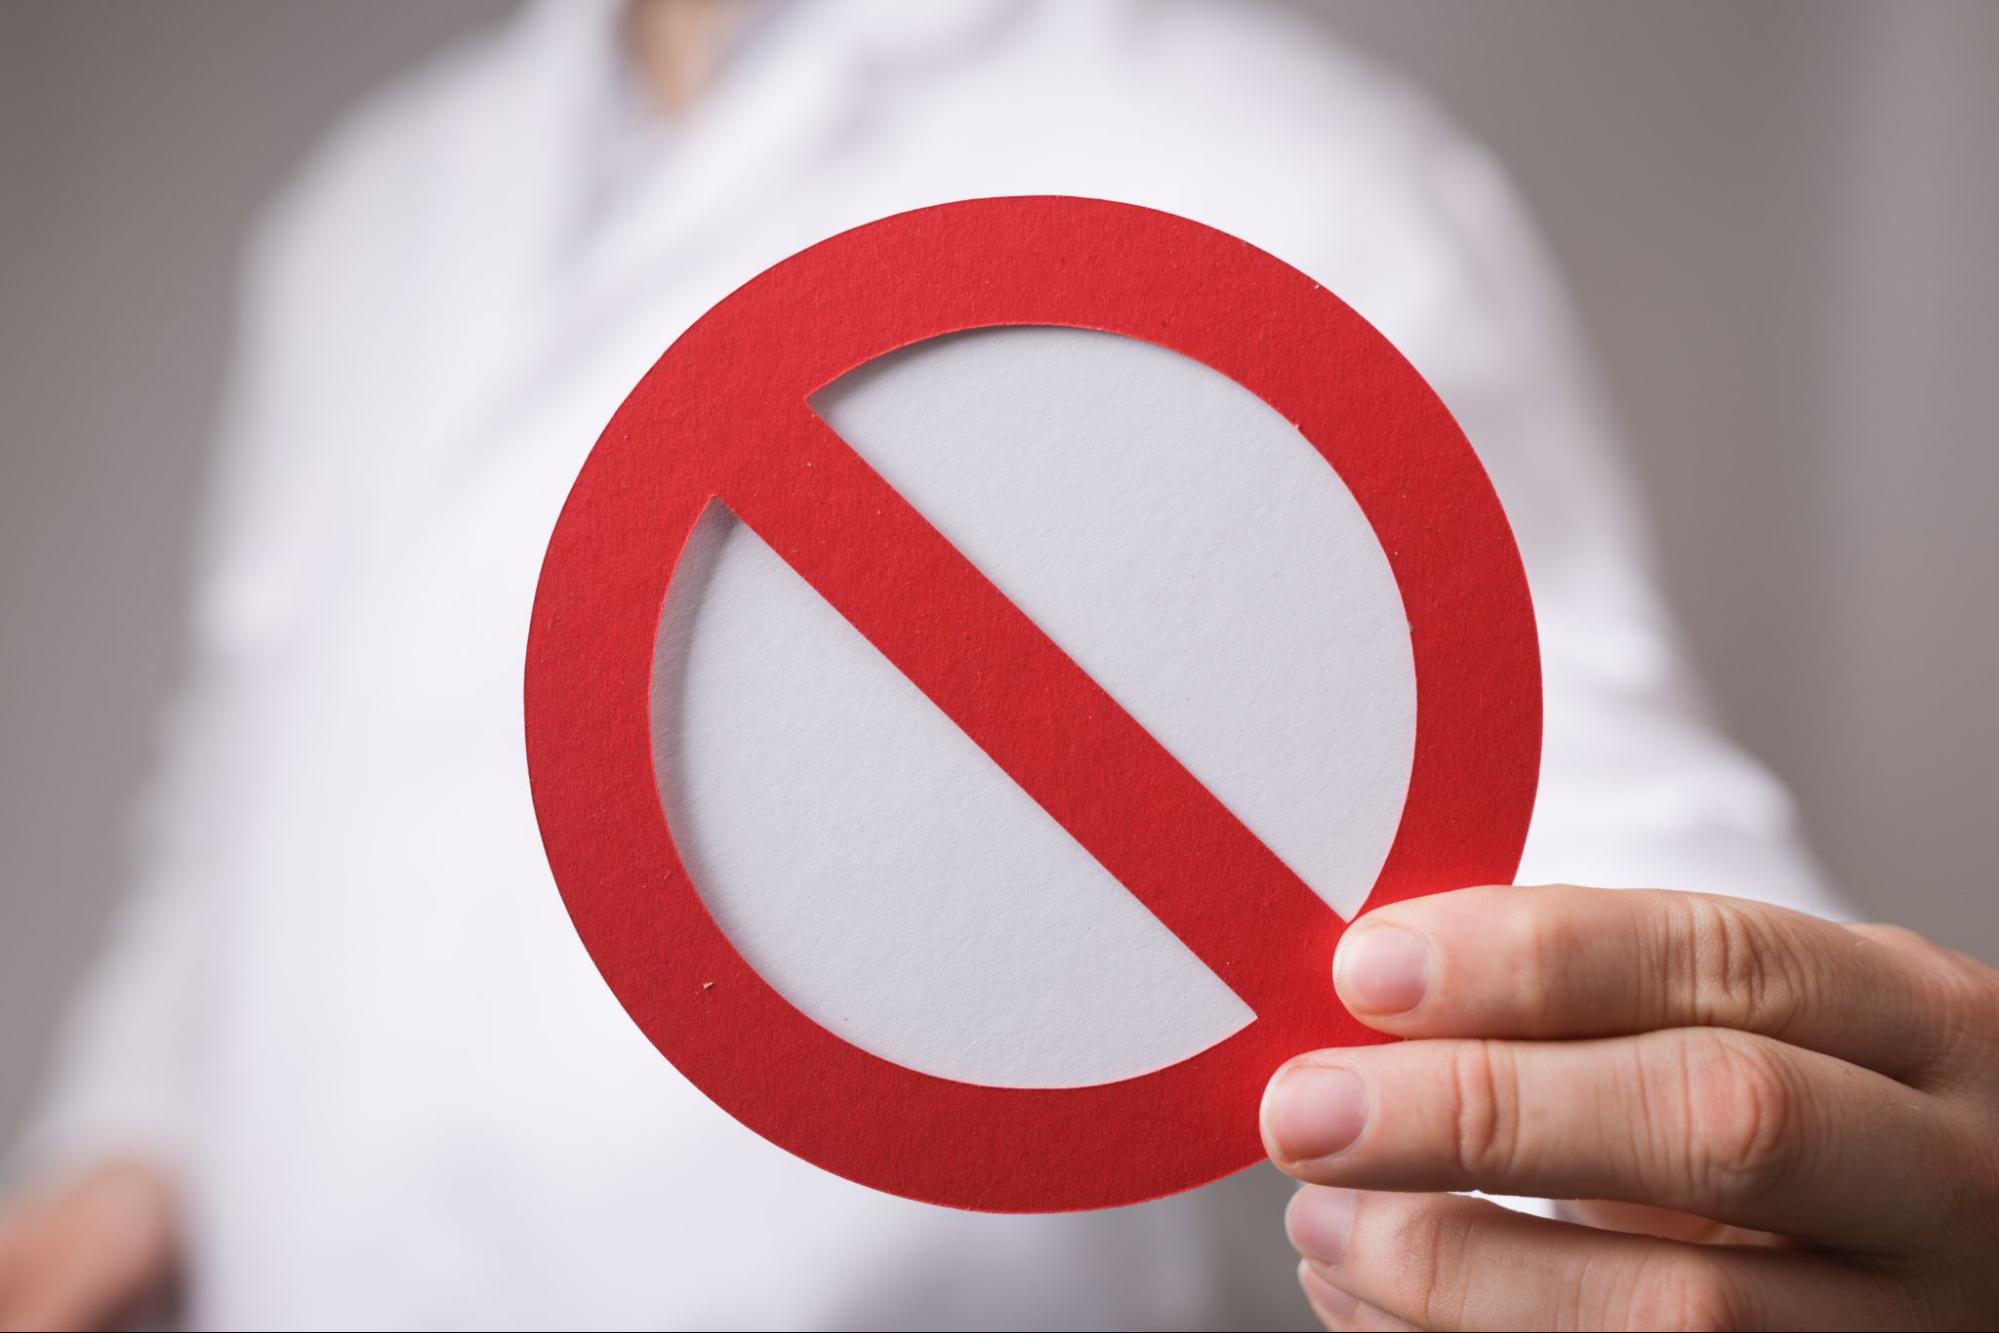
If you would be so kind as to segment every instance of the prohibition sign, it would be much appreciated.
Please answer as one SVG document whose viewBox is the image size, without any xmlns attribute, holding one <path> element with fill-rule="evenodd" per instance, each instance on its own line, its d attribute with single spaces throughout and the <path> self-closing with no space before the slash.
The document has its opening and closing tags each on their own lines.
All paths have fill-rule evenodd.
<svg viewBox="0 0 1999 1333">
<path fill-rule="evenodd" d="M 777 1145 L 854 1181 L 919 1200 L 990 1211 L 1061 1211 L 1127 1204 L 1190 1188 L 1261 1160 L 1256 1113 L 1263 1082 L 1285 1058 L 1313 1048 L 1381 1041 L 1337 1004 L 1328 966 L 1344 922 L 806 405 L 809 394 L 886 352 L 943 334 L 1002 325 L 1072 326 L 1152 341 L 1230 377 L 1290 421 L 1342 477 L 1386 553 L 1409 620 L 1418 712 L 1404 812 L 1367 906 L 1466 885 L 1511 879 L 1537 787 L 1541 703 L 1537 644 L 1525 575 L 1496 494 L 1448 410 L 1412 367 L 1359 315 L 1297 270 L 1230 235 L 1160 211 L 1075 197 L 1023 197 L 964 201 L 892 216 L 830 238 L 772 267 L 719 303 L 678 339 L 618 409 L 580 472 L 551 537 L 533 609 L 526 665 L 526 740 L 535 805 L 549 862 L 578 933 L 622 1005 L 669 1062 L 731 1115 Z M 1256 1012 L 1254 1023 L 1171 1067 L 1113 1083 L 1057 1089 L 987 1087 L 916 1072 L 845 1042 L 797 1010 L 743 959 L 707 910 L 678 853 L 655 783 L 649 697 L 656 634 L 673 572 L 704 509 L 723 501 Z"/>
</svg>

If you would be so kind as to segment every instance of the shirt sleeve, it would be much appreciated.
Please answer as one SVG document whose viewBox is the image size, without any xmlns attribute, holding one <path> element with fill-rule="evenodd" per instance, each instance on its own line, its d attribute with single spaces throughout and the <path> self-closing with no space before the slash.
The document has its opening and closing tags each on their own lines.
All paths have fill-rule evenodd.
<svg viewBox="0 0 1999 1333">
<path fill-rule="evenodd" d="M 1787 795 L 1765 770 L 1723 735 L 1703 697 L 1684 648 L 1657 591 L 1642 515 L 1626 476 L 1621 445 L 1599 395 L 1561 285 L 1503 175 L 1485 155 L 1425 108 L 1413 105 L 1395 151 L 1391 193 L 1406 189 L 1406 215 L 1383 245 L 1404 247 L 1375 310 L 1356 302 L 1438 389 L 1484 461 L 1516 532 L 1535 602 L 1544 672 L 1545 726 L 1542 780 L 1519 880 L 1695 890 L 1764 900 L 1836 918 L 1847 915 L 1802 844 Z"/>
<path fill-rule="evenodd" d="M 131 887 L 57 1034 L 52 1075 L 6 1168 L 19 1172 L 110 1154 L 137 1154 L 170 1165 L 183 1159 L 200 1106 L 207 1062 L 202 1040 L 219 971 L 228 963 L 226 904 L 258 893 L 240 869 L 244 810 L 273 723 L 278 687 L 308 653 L 313 607 L 322 606 L 363 532 L 368 470 L 356 463 L 357 442 L 371 438 L 354 411 L 380 367 L 366 332 L 384 317 L 410 318 L 439 249 L 423 227 L 440 172 L 461 154 L 470 118 L 483 113 L 498 87 L 468 98 L 467 82 L 500 79 L 505 68 L 487 57 L 505 43 L 539 39 L 533 30 L 509 27 L 475 35 L 337 119 L 255 221 L 238 273 L 234 340 L 195 561 L 190 626 L 182 682 L 168 711 L 155 766 L 133 827 Z"/>
<path fill-rule="evenodd" d="M 253 726 L 252 687 L 282 650 L 283 609 L 325 487 L 291 448 L 281 411 L 296 411 L 296 395 L 285 379 L 299 375 L 296 341 L 285 329 L 299 321 L 287 273 L 298 269 L 297 201 L 287 195 L 264 219 L 240 276 L 236 341 L 195 567 L 192 625 L 183 678 L 161 730 L 157 762 L 131 829 L 133 880 L 58 1032 L 51 1075 L 8 1164 L 8 1175 L 47 1171 L 108 1156 L 137 1156 L 173 1169 L 184 1157 L 194 1105 L 202 1011 L 206 1001 L 216 889 L 228 870 L 232 783 L 243 779 L 232 758 Z"/>
</svg>

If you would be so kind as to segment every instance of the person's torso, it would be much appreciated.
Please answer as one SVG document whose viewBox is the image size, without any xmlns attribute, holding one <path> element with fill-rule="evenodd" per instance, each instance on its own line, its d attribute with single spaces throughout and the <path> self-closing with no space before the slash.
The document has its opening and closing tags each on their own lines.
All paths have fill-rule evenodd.
<svg viewBox="0 0 1999 1333">
<path fill-rule="evenodd" d="M 230 763 L 234 826 L 215 924 L 198 1315 L 205 1324 L 284 1323 L 301 1311 L 344 1324 L 1001 1325 L 1175 1324 L 1218 1318 L 1215 1303 L 1249 1271 L 1279 1284 L 1237 1317 L 1297 1311 L 1277 1210 L 1284 1189 L 1267 1176 L 1115 1214 L 1017 1219 L 940 1210 L 875 1193 L 804 1165 L 740 1127 L 676 1075 L 621 1012 L 574 935 L 545 865 L 529 796 L 521 729 L 521 676 L 528 615 L 543 548 L 569 481 L 615 404 L 683 327 L 747 276 L 825 234 L 919 203 L 1008 192 L 1084 193 L 1146 202 L 1250 230 L 1274 247 L 1307 222 L 1339 232 L 1306 197 L 1323 182 L 1283 182 L 1280 146 L 1175 99 L 1170 65 L 1119 77 L 1120 9 L 1027 21 L 1000 7 L 857 74 L 780 33 L 673 140 L 598 179 L 546 144 L 547 162 L 440 168 L 425 215 L 384 221 L 380 252 L 349 257 L 361 284 L 345 303 L 352 322 L 326 335 L 341 355 L 307 371 L 325 384 L 291 448 L 340 452 L 337 521 L 298 550 L 273 662 L 239 712 Z M 558 73 L 511 50 L 521 99 Z M 438 151 L 495 155 L 440 134 Z"/>
</svg>

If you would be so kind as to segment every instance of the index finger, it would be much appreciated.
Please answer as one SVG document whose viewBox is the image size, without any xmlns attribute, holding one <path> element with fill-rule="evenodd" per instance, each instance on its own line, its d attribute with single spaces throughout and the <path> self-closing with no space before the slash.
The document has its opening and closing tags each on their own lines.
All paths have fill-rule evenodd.
<svg viewBox="0 0 1999 1333">
<path fill-rule="evenodd" d="M 1341 940 L 1333 967 L 1341 1001 L 1368 1026 L 1404 1037 L 1580 1038 L 1624 1035 L 1664 1028 L 1714 1026 L 1757 1033 L 1911 1081 L 1945 1055 L 1949 975 L 1944 952 L 1760 903 L 1711 895 L 1645 890 L 1502 886 L 1466 889 L 1387 905 L 1358 919 Z"/>
</svg>

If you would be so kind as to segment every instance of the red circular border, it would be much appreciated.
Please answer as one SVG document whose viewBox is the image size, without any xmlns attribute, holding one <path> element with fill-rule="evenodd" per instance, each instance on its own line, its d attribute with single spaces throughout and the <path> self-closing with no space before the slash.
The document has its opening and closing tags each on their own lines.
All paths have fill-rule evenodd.
<svg viewBox="0 0 1999 1333">
<path fill-rule="evenodd" d="M 1342 476 L 1386 551 L 1409 617 L 1419 708 L 1410 786 L 1397 836 L 1367 905 L 1512 876 L 1538 783 L 1541 702 L 1538 651 L 1525 575 L 1500 505 L 1472 450 L 1434 391 L 1370 324 L 1302 273 L 1230 235 L 1167 213 L 1085 198 L 1025 197 L 963 201 L 889 217 L 826 240 L 765 271 L 713 308 L 676 341 L 616 412 L 580 473 L 550 540 L 533 610 L 526 665 L 526 739 L 535 807 L 554 876 L 585 946 L 629 1014 L 679 1071 L 737 1119 L 788 1151 L 860 1183 L 916 1199 L 992 1211 L 1052 1211 L 1122 1205 L 1193 1187 L 1261 1160 L 1255 1107 L 1268 1072 L 1303 1049 L 1382 1040 L 1340 1009 L 1325 970 L 1342 925 L 1330 912 L 1314 938 L 1275 941 L 1313 988 L 1219 1044 L 1171 1067 L 1113 1084 L 1067 1089 L 988 1088 L 922 1074 L 855 1048 L 796 1010 L 744 961 L 706 909 L 676 851 L 655 784 L 649 710 L 652 652 L 669 581 L 696 522 L 729 470 L 758 465 L 759 426 L 850 370 L 904 345 L 963 330 L 1004 325 L 1069 325 L 1152 341 L 1222 372 L 1288 418 Z"/>
</svg>

